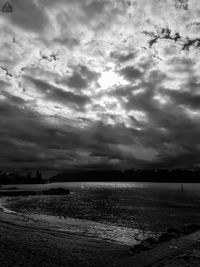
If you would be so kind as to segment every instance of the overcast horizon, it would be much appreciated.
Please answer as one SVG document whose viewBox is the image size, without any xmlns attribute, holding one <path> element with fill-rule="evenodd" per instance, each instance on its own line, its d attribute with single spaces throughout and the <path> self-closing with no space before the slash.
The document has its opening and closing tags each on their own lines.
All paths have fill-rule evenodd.
<svg viewBox="0 0 200 267">
<path fill-rule="evenodd" d="M 121 1 L 107 0 L 11 0 L 7 2 L 0 0 L 0 148 L 0 170 L 39 170 L 51 172 L 59 172 L 70 170 L 130 169 L 135 168 L 147 169 L 152 168 L 183 168 L 187 169 L 200 167 L 200 90 L 200 18 L 200 2 L 196 0 L 125 0 Z"/>
</svg>

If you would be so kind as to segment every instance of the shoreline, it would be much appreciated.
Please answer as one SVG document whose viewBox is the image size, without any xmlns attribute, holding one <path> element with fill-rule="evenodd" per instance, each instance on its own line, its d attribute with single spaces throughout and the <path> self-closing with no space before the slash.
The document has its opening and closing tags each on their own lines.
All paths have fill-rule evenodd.
<svg viewBox="0 0 200 267">
<path fill-rule="evenodd" d="M 0 245 L 0 255 L 0 264 L 3 266 L 100 266 L 115 266 L 115 264 L 120 258 L 125 257 L 128 247 L 124 245 L 117 244 L 113 242 L 73 233 L 64 232 L 41 223 L 36 222 L 25 216 L 14 213 L 7 213 L 0 209 L 0 236 L 1 240 Z"/>
<path fill-rule="evenodd" d="M 1 210 L 5 213 L 6 213 L 10 214 L 8 213 L 21 215 L 21 213 L 8 209 L 5 205 L 5 202 L 8 197 L 4 196 L 3 198 L 1 195 L 0 200 L 0 212 Z"/>
<path fill-rule="evenodd" d="M 80 233 L 70 232 L 46 223 L 8 209 L 4 206 L 4 202 L 9 197 L 0 197 L 0 239 L 1 237 L 0 250 L 0 264 L 3 266 L 50 266 L 54 267 L 61 266 L 92 266 L 96 267 L 105 266 L 127 266 L 142 267 L 149 266 L 153 267 L 177 264 L 176 266 L 200 266 L 200 231 L 180 237 L 158 245 L 146 251 L 142 251 L 134 255 L 128 255 L 129 246 L 106 240 L 85 235 Z"/>
<path fill-rule="evenodd" d="M 136 243 L 130 242 L 126 239 L 122 241 L 121 239 L 111 235 L 112 232 L 120 232 L 123 237 L 124 229 L 128 230 L 124 227 L 109 226 L 101 223 L 90 221 L 83 219 L 78 219 L 78 218 L 49 215 L 34 213 L 29 213 L 27 214 L 12 210 L 6 207 L 6 203 L 7 199 L 11 200 L 14 198 L 9 196 L 10 197 L 0 197 L 0 212 L 10 215 L 15 215 L 17 221 L 26 220 L 33 223 L 40 227 L 45 227 L 54 231 L 61 233 L 84 237 L 93 239 L 100 242 L 104 242 L 126 247 L 126 251 Z M 138 229 L 135 229 L 135 233 L 137 233 Z M 36 196 L 30 196 L 33 197 L 38 197 Z M 47 197 L 46 195 L 42 197 Z M 106 226 L 106 230 L 104 227 Z"/>
<path fill-rule="evenodd" d="M 0 264 L 3 266 L 49 266 L 53 267 L 62 266 L 84 267 L 88 266 L 95 267 L 127 266 L 142 267 L 149 266 L 154 267 L 177 264 L 176 266 L 199 266 L 200 262 L 200 231 L 174 239 L 159 245 L 147 251 L 143 251 L 136 255 L 132 256 L 128 256 L 128 246 L 120 245 L 113 242 L 102 240 L 73 233 L 63 232 L 57 229 L 49 227 L 44 224 L 36 222 L 25 216 L 14 213 L 6 213 L 0 209 L 0 235 L 1 239 L 0 248 Z"/>
<path fill-rule="evenodd" d="M 10 210 L 6 205 L 6 199 L 11 200 L 16 198 L 8 197 L 2 197 L 0 200 L 0 205 L 4 210 L 5 212 L 17 214 L 28 218 L 29 219 L 34 221 L 39 224 L 44 224 L 51 228 L 61 231 L 74 234 L 82 235 L 88 237 L 92 237 L 101 240 L 115 243 L 120 245 L 124 245 L 130 247 L 139 243 L 143 240 L 149 237 L 158 237 L 158 232 L 157 234 L 150 231 L 147 231 L 136 228 L 131 228 L 113 225 L 103 223 L 80 218 L 76 218 L 60 215 L 49 215 L 41 213 L 25 213 L 17 211 Z M 37 196 L 31 196 L 31 200 L 33 198 L 37 198 Z M 48 196 L 42 196 L 42 198 L 46 198 Z"/>
</svg>

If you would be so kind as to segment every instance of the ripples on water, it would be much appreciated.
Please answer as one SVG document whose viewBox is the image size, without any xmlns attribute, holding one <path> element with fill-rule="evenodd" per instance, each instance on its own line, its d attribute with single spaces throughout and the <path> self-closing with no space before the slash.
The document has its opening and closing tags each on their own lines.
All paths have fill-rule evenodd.
<svg viewBox="0 0 200 267">
<path fill-rule="evenodd" d="M 199 210 L 200 204 L 199 190 L 191 185 L 184 185 L 184 191 L 182 194 L 180 185 L 176 184 L 164 184 L 130 183 L 126 184 L 120 183 L 116 184 L 110 183 L 104 184 L 84 183 L 73 185 L 75 184 L 58 184 L 64 187 L 71 187 L 71 194 L 68 196 L 50 196 L 32 197 L 16 198 L 17 201 L 12 201 L 8 204 L 10 209 L 35 216 L 39 215 L 40 219 L 48 221 L 55 224 L 59 222 L 60 226 L 72 232 L 77 232 L 95 236 L 114 240 L 121 243 L 132 244 L 150 235 L 155 235 L 160 232 L 164 231 L 167 227 L 172 227 L 194 222 L 195 223 L 200 222 Z M 59 186 L 57 184 L 52 184 L 47 187 Z"/>
</svg>

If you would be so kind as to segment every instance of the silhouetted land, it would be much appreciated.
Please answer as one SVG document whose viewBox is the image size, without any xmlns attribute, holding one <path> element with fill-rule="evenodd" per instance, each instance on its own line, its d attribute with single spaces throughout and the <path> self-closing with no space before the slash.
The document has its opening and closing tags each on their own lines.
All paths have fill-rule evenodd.
<svg viewBox="0 0 200 267">
<path fill-rule="evenodd" d="M 120 171 L 114 170 L 92 171 L 73 171 L 65 173 L 61 173 L 57 175 L 52 177 L 48 182 L 80 182 L 85 181 L 89 182 L 105 181 L 134 182 L 166 182 L 175 183 L 173 182 L 180 183 L 200 183 L 200 170 L 167 170 L 157 169 L 155 170 L 128 170 Z"/>
<path fill-rule="evenodd" d="M 12 172 L 8 172 L 0 171 L 0 185 L 7 184 L 41 184 L 45 182 L 42 178 L 42 173 L 38 171 L 33 175 L 31 174 L 33 173 L 26 173 Z"/>
<path fill-rule="evenodd" d="M 164 169 L 142 170 L 134 170 L 123 170 L 125 171 L 117 170 L 102 170 L 74 171 L 62 172 L 52 177 L 47 181 L 42 178 L 42 173 L 38 171 L 33 175 L 31 173 L 23 174 L 15 172 L 6 172 L 0 171 L 0 185 L 7 184 L 42 184 L 46 182 L 82 182 L 102 182 L 106 181 L 121 182 L 151 182 L 188 183 L 200 183 L 200 170 L 190 170 L 178 169 L 170 170 Z"/>
</svg>

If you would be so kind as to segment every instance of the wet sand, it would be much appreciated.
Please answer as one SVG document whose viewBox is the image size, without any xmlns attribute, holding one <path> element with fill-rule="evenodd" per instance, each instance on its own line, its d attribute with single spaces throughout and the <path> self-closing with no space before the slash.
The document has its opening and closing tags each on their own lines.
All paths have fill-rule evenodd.
<svg viewBox="0 0 200 267">
<path fill-rule="evenodd" d="M 146 252 L 142 252 L 138 255 L 129 257 L 127 253 L 128 247 L 114 243 L 108 242 L 93 238 L 64 232 L 51 228 L 22 216 L 14 214 L 10 214 L 0 211 L 0 266 L 36 266 L 72 266 L 76 267 L 80 266 L 123 266 L 146 267 L 144 266 L 158 267 L 177 266 L 175 267 L 200 266 L 200 231 L 165 243 Z"/>
<path fill-rule="evenodd" d="M 59 231 L 28 219 L 28 218 L 14 214 L 7 214 L 0 210 L 0 266 L 77 266 L 115 266 L 119 259 L 126 257 L 127 247 L 116 243 L 108 242 L 89 237 Z"/>
</svg>

